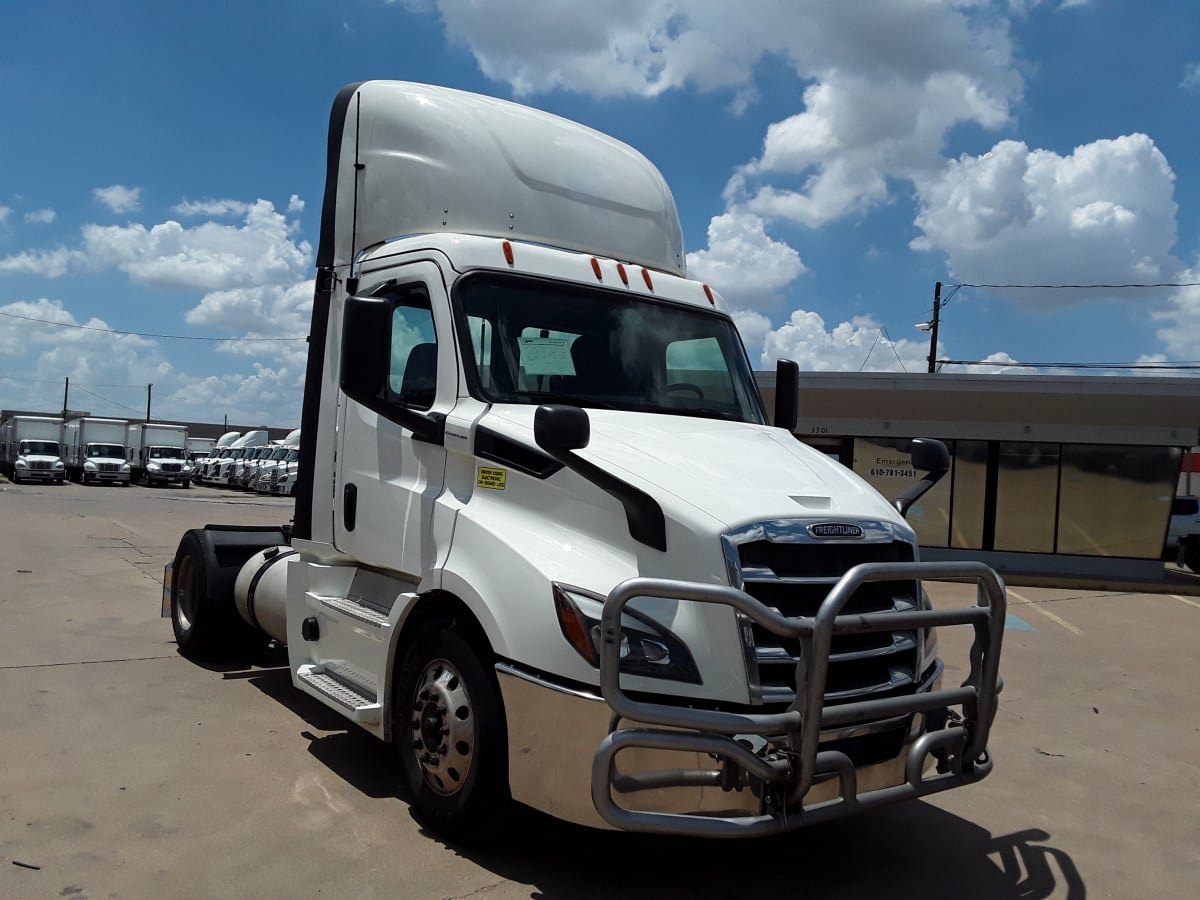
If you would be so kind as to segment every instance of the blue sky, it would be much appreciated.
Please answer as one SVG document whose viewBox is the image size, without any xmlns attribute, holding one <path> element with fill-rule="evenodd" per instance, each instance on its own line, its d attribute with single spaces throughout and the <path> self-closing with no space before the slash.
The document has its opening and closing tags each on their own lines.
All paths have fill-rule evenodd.
<svg viewBox="0 0 1200 900">
<path fill-rule="evenodd" d="M 1200 282 L 1200 19 L 1193 2 L 1090 0 L 864 0 L 847 4 L 816 0 L 493 0 L 272 0 L 175 4 L 113 2 L 5 4 L 0 81 L 0 407 L 57 409 L 69 377 L 71 407 L 101 415 L 142 416 L 152 382 L 154 416 L 290 426 L 298 421 L 330 102 L 342 84 L 376 78 L 423 81 L 515 99 L 589 124 L 635 145 L 659 166 L 676 194 L 692 275 L 719 287 L 735 314 L 756 368 L 768 368 L 782 355 L 808 369 L 925 371 L 928 337 L 913 326 L 930 318 L 934 283 L 1015 284 Z M 1134 290 L 957 290 L 942 310 L 939 359 L 1033 363 L 1193 363 L 1200 360 L 1200 287 Z M 979 364 L 946 370 L 1005 373 L 1016 369 Z"/>
</svg>

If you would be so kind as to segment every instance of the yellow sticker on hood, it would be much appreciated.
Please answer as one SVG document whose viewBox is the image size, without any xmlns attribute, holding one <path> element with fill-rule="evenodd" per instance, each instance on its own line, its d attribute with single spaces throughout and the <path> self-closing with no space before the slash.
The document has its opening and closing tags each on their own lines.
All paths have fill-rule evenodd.
<svg viewBox="0 0 1200 900">
<path fill-rule="evenodd" d="M 479 466 L 477 472 L 477 486 L 481 488 L 496 490 L 504 490 L 506 485 L 506 469 Z"/>
</svg>

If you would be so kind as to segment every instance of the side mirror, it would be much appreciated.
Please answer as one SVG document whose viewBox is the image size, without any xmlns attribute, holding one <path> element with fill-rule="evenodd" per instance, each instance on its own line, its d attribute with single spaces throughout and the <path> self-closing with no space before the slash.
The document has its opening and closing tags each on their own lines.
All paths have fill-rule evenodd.
<svg viewBox="0 0 1200 900">
<path fill-rule="evenodd" d="M 391 328 L 391 312 L 387 300 L 362 297 L 349 297 L 344 304 L 340 353 L 340 387 L 346 395 L 369 408 L 375 409 L 378 404 L 386 402 Z"/>
<path fill-rule="evenodd" d="M 782 428 L 794 434 L 798 419 L 799 365 L 791 360 L 779 359 L 777 363 L 773 422 L 774 426 Z"/>
<path fill-rule="evenodd" d="M 927 472 L 924 478 L 913 485 L 894 501 L 895 507 L 904 517 L 914 503 L 943 478 L 950 468 L 950 457 L 944 442 L 925 438 L 914 438 L 910 444 L 910 452 L 911 462 L 914 469 Z"/>
<path fill-rule="evenodd" d="M 339 368 L 340 372 L 339 383 L 341 390 L 351 399 L 410 430 L 418 440 L 440 444 L 444 442 L 444 415 L 421 412 L 391 401 L 388 390 L 389 369 L 391 360 L 392 306 L 388 300 L 370 297 L 349 297 L 343 306 Z"/>
<path fill-rule="evenodd" d="M 580 408 L 566 405 L 540 405 L 535 412 L 534 421 L 534 437 L 538 446 L 552 454 L 582 449 L 587 446 L 590 440 L 590 421 L 586 412 Z"/>
<path fill-rule="evenodd" d="M 911 459 L 913 468 L 919 471 L 943 474 L 949 470 L 950 460 L 948 450 L 943 442 L 926 438 L 916 438 L 911 441 L 910 448 Z"/>
</svg>

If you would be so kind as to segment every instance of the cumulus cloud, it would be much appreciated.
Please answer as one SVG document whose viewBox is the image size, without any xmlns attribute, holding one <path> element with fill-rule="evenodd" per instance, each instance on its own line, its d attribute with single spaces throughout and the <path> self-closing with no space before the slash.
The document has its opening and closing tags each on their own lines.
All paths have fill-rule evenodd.
<svg viewBox="0 0 1200 900">
<path fill-rule="evenodd" d="M 114 185 L 106 187 L 93 189 L 93 198 L 114 213 L 121 214 L 136 211 L 140 209 L 141 188 L 118 185 Z"/>
<path fill-rule="evenodd" d="M 882 325 L 870 317 L 857 317 L 827 330 L 823 318 L 815 312 L 795 309 L 785 324 L 768 332 L 765 337 L 759 363 L 762 368 L 771 368 L 779 358 L 793 359 L 806 371 L 925 371 L 927 367 L 928 343 L 902 339 L 894 342 L 883 334 Z"/>
<path fill-rule="evenodd" d="M 731 305 L 741 308 L 759 309 L 778 306 L 782 290 L 807 270 L 797 251 L 785 243 L 771 239 L 765 232 L 765 223 L 759 216 L 741 211 L 736 211 L 713 217 L 708 228 L 708 248 L 687 254 L 687 264 L 690 277 L 708 283 L 717 289 Z"/>
<path fill-rule="evenodd" d="M 289 285 L 267 285 L 218 291 L 206 294 L 198 305 L 187 312 L 185 319 L 191 325 L 204 326 L 212 331 L 239 336 L 239 340 L 219 343 L 218 352 L 273 361 L 302 369 L 307 358 L 307 345 L 302 339 L 307 335 L 310 323 L 314 284 L 311 279 Z M 300 340 L 279 340 L 289 338 Z"/>
<path fill-rule="evenodd" d="M 217 376 L 181 376 L 177 387 L 163 397 L 164 404 L 177 411 L 176 418 L 194 418 L 203 420 L 226 416 L 232 421 L 273 425 L 283 427 L 298 425 L 303 395 L 304 368 L 271 367 L 254 362 L 251 372 Z"/>
<path fill-rule="evenodd" d="M 303 276 L 311 265 L 312 251 L 308 242 L 296 243 L 290 238 L 290 225 L 268 200 L 260 200 L 248 205 L 241 227 L 207 222 L 188 229 L 172 219 L 149 228 L 141 224 L 122 226 L 87 225 L 83 230 L 85 252 L 93 265 L 115 266 L 136 282 L 179 289 L 211 291 L 226 290 L 234 287 L 291 282 Z"/>
<path fill-rule="evenodd" d="M 1185 67 L 1185 71 L 1179 87 L 1187 89 L 1200 87 L 1200 62 L 1192 62 Z"/>
<path fill-rule="evenodd" d="M 196 216 L 222 217 L 235 216 L 244 216 L 250 210 L 250 204 L 240 201 L 228 199 L 192 201 L 183 200 L 172 209 L 178 215 L 187 217 Z"/>
<path fill-rule="evenodd" d="M 912 243 L 914 249 L 944 251 L 953 275 L 971 283 L 1146 283 L 1174 279 L 1180 264 L 1169 254 L 1176 240 L 1174 173 L 1149 136 L 1134 134 L 1081 146 L 1065 157 L 1048 150 L 1032 150 L 1019 141 L 1002 141 L 984 155 L 959 157 L 938 174 L 916 180 L 919 208 L 915 223 L 924 233 Z M 1095 294 L 1012 292 L 1011 298 L 1023 303 L 1065 305 L 1095 298 Z"/>
<path fill-rule="evenodd" d="M 52 224 L 56 219 L 56 211 L 50 208 L 42 208 L 44 209 L 35 210 L 25 214 L 24 219 L 27 223 L 36 224 Z"/>
<path fill-rule="evenodd" d="M 57 409 L 61 403 L 63 380 L 67 376 L 73 387 L 70 401 L 73 408 L 84 408 L 110 415 L 125 415 L 138 410 L 126 404 L 137 402 L 140 390 L 107 391 L 93 386 L 149 384 L 170 373 L 170 367 L 160 352 L 157 342 L 143 337 L 115 333 L 102 318 L 77 318 L 62 301 L 46 298 L 17 301 L 0 306 L 0 353 L 8 379 L 5 385 L 6 405 L 31 409 Z"/>
<path fill-rule="evenodd" d="M 1156 334 L 1166 350 L 1165 356 L 1160 354 L 1144 359 L 1150 362 L 1160 362 L 1168 358 L 1175 361 L 1200 361 L 1200 287 L 1190 286 L 1176 289 L 1166 301 L 1151 313 L 1153 320 L 1162 325 Z M 1195 284 L 1200 282 L 1200 261 L 1182 271 L 1179 276 L 1180 283 Z"/>
<path fill-rule="evenodd" d="M 293 215 L 297 215 L 303 212 L 305 208 L 305 201 L 301 199 L 297 194 L 291 194 L 287 208 L 287 213 Z"/>
<path fill-rule="evenodd" d="M 0 259 L 0 273 L 36 275 L 52 279 L 62 277 L 75 264 L 85 258 L 81 252 L 60 247 L 52 250 L 42 251 L 25 251 Z"/>
</svg>

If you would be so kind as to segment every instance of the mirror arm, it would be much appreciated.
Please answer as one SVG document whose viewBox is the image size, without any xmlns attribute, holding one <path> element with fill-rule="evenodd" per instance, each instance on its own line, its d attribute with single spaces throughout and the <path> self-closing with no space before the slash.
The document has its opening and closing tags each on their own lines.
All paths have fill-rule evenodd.
<svg viewBox="0 0 1200 900">
<path fill-rule="evenodd" d="M 927 473 L 922 479 L 911 486 L 898 498 L 894 502 L 895 509 L 905 518 L 910 507 L 946 475 L 946 470 Z"/>
</svg>

